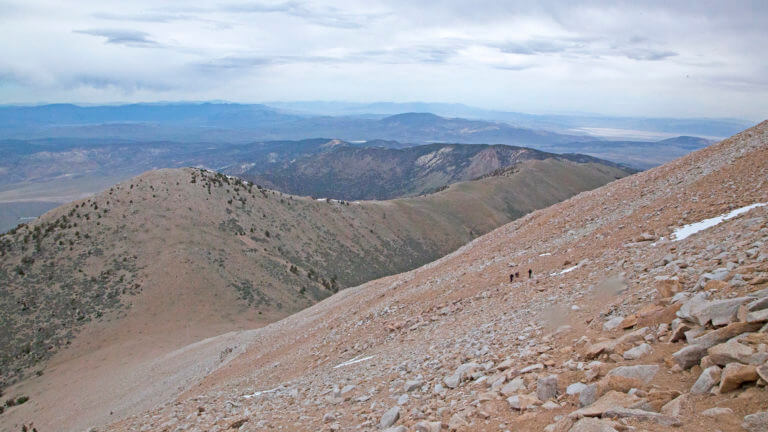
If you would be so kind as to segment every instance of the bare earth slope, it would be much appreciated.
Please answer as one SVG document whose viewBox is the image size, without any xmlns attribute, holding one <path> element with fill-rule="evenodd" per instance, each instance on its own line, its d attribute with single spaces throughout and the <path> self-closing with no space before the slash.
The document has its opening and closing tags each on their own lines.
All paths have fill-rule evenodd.
<svg viewBox="0 0 768 432">
<path fill-rule="evenodd" d="M 119 184 L 94 197 L 56 208 L 31 224 L 0 237 L 0 321 L 2 377 L 7 384 L 29 377 L 5 393 L 29 396 L 31 401 L 0 415 L 1 425 L 33 420 L 45 430 L 76 430 L 155 406 L 227 361 L 256 334 L 236 331 L 257 328 L 309 306 L 344 287 L 414 268 L 450 252 L 473 238 L 522 215 L 627 174 L 612 166 L 552 159 L 523 163 L 494 177 L 454 185 L 444 191 L 424 197 L 380 202 L 346 203 L 286 195 L 247 184 L 233 178 L 197 169 L 156 170 Z M 165 371 L 174 371 L 178 379 L 169 386 Z M 213 336 L 208 343 L 194 347 L 184 346 Z M 177 359 L 166 365 L 157 362 L 164 357 Z M 213 337 L 234 330 L 231 336 Z"/>
<path fill-rule="evenodd" d="M 767 414 L 758 414 L 768 403 L 765 385 L 766 335 L 758 330 L 765 324 L 768 277 L 768 207 L 756 207 L 679 241 L 672 237 L 674 229 L 768 199 L 768 122 L 664 166 L 627 178 L 526 216 L 489 233 L 432 264 L 346 290 L 285 319 L 258 330 L 249 349 L 167 404 L 113 424 L 108 430 L 372 430 L 394 426 L 393 431 L 416 430 L 439 431 L 441 426 L 456 430 L 656 430 L 764 430 Z M 535 277 L 509 284 L 507 274 L 518 269 L 524 275 L 530 267 Z M 566 395 L 566 386 L 580 382 L 589 387 L 580 395 Z M 711 380 L 692 388 L 706 367 Z"/>
</svg>

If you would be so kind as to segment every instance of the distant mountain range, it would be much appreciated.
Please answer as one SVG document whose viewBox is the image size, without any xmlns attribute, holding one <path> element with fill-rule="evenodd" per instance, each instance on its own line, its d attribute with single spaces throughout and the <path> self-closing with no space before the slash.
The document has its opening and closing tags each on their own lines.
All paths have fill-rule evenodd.
<svg viewBox="0 0 768 432">
<path fill-rule="evenodd" d="M 722 138 L 730 136 L 754 124 L 742 119 L 718 118 L 667 118 L 612 116 L 589 114 L 528 114 L 524 113 L 483 109 L 460 104 L 418 102 L 402 103 L 385 102 L 365 103 L 358 103 L 327 101 L 296 101 L 294 102 L 267 102 L 266 105 L 302 115 L 366 116 L 386 116 L 408 112 L 427 112 L 442 116 L 505 122 L 518 127 L 544 130 L 572 134 L 579 131 L 585 132 L 589 129 L 594 134 L 602 135 L 598 129 L 613 129 L 611 136 L 628 138 L 636 136 L 640 131 L 657 133 L 659 137 L 663 135 L 692 135 L 713 138 Z"/>
<path fill-rule="evenodd" d="M 469 180 L 524 160 L 549 158 L 555 155 L 521 147 L 474 145 L 454 145 L 438 144 L 414 147 L 396 141 L 378 140 L 354 143 L 324 138 L 295 141 L 270 141 L 245 144 L 154 142 L 62 138 L 34 140 L 0 140 L 0 226 L 0 230 L 6 230 L 57 205 L 103 190 L 110 185 L 143 172 L 159 168 L 203 167 L 243 176 L 286 192 L 342 199 L 392 198 L 434 191 L 457 181 Z M 430 163 L 419 165 L 418 160 L 435 151 L 441 152 Z M 614 166 L 608 161 L 597 161 L 602 164 Z"/>
<path fill-rule="evenodd" d="M 289 193 L 350 200 L 386 199 L 423 194 L 437 191 L 455 182 L 473 180 L 530 160 L 553 159 L 608 166 L 630 174 L 633 170 L 607 161 L 583 155 L 558 155 L 527 148 L 502 145 L 458 144 L 433 144 L 399 149 L 373 146 L 355 146 L 342 141 L 336 140 L 314 147 L 316 151 L 298 155 L 294 152 L 270 152 L 250 164 L 224 170 L 260 184 Z M 280 148 L 289 149 L 297 146 L 284 144 Z"/>
</svg>

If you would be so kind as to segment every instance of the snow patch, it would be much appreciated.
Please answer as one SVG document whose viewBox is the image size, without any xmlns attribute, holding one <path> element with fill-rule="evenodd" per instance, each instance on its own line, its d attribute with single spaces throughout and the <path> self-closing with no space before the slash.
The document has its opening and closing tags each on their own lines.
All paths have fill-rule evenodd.
<svg viewBox="0 0 768 432">
<path fill-rule="evenodd" d="M 371 355 L 373 356 L 369 356 L 361 358 L 356 357 L 352 359 L 334 366 L 334 369 L 362 362 L 371 359 L 375 357 L 375 355 Z"/>
<path fill-rule="evenodd" d="M 768 205 L 768 203 L 757 203 L 736 209 L 726 214 L 685 225 L 674 230 L 672 235 L 673 241 L 680 241 L 694 234 L 722 223 L 723 221 L 731 219 L 752 209 Z"/>
<path fill-rule="evenodd" d="M 283 388 L 283 386 L 278 386 L 278 387 L 268 390 L 258 391 L 252 394 L 248 395 L 243 395 L 242 397 L 246 399 L 248 399 L 259 396 L 263 394 L 265 394 L 275 392 Z"/>
<path fill-rule="evenodd" d="M 545 253 L 539 254 L 540 257 L 547 256 L 551 256 L 552 254 L 551 252 L 547 252 Z"/>
<path fill-rule="evenodd" d="M 562 275 L 563 274 L 568 273 L 578 268 L 579 267 L 578 263 L 577 265 L 567 268 L 559 272 L 555 272 L 550 274 L 550 276 Z"/>
</svg>

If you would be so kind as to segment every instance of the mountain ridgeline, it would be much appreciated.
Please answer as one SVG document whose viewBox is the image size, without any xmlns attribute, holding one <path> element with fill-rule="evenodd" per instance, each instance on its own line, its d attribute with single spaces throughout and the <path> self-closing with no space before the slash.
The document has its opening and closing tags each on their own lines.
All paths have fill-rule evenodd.
<svg viewBox="0 0 768 432">
<path fill-rule="evenodd" d="M 336 140 L 315 148 L 324 150 L 297 156 L 295 152 L 286 151 L 294 146 L 283 146 L 280 151 L 270 152 L 265 155 L 265 160 L 257 160 L 254 164 L 228 170 L 249 180 L 287 193 L 352 200 L 389 199 L 435 192 L 453 183 L 477 179 L 499 170 L 514 166 L 524 161 L 550 159 L 564 161 L 574 161 L 610 167 L 625 172 L 632 172 L 629 168 L 583 155 L 557 155 L 528 148 L 499 145 L 434 144 L 404 148 L 392 148 L 368 146 L 354 146 L 342 141 Z"/>
<path fill-rule="evenodd" d="M 88 341 L 101 340 L 107 348 L 121 340 L 147 340 L 169 349 L 223 332 L 267 324 L 306 307 L 342 289 L 386 275 L 409 270 L 447 254 L 472 239 L 518 217 L 629 174 L 620 167 L 591 160 L 582 162 L 556 157 L 527 159 L 480 180 L 456 183 L 439 192 L 421 197 L 359 203 L 288 195 L 229 176 L 197 168 L 155 170 L 123 182 L 99 194 L 54 209 L 28 225 L 21 225 L 0 237 L 0 363 L 3 383 L 13 382 L 33 371 L 42 371 L 48 358 L 70 343 L 82 328 L 91 332 Z"/>
</svg>

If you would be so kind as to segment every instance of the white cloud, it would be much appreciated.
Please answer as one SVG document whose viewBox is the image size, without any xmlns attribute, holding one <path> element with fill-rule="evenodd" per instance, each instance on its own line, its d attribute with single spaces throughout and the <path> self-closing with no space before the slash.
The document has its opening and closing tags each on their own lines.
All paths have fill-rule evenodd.
<svg viewBox="0 0 768 432">
<path fill-rule="evenodd" d="M 63 3 L 50 0 L 0 0 L 0 102 L 91 102 L 222 99 L 247 102 L 269 100 L 314 99 L 363 101 L 386 100 L 402 101 L 417 100 L 456 102 L 517 111 L 585 111 L 612 114 L 686 116 L 726 116 L 762 119 L 768 115 L 768 57 L 760 54 L 768 42 L 768 6 L 762 2 L 723 3 L 710 1 L 662 2 L 619 2 L 607 8 L 603 2 L 461 1 L 422 2 L 406 1 L 368 2 L 332 1 L 223 2 L 212 7 L 210 2 L 136 0 L 132 2 L 84 0 Z"/>
</svg>

